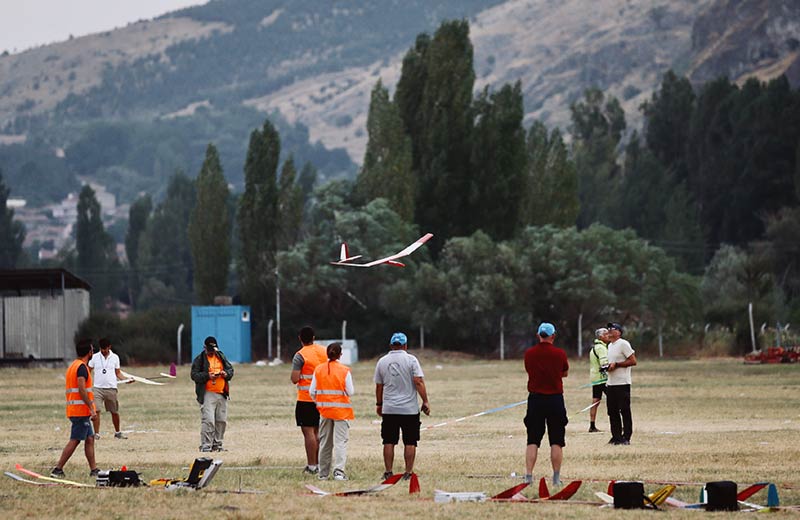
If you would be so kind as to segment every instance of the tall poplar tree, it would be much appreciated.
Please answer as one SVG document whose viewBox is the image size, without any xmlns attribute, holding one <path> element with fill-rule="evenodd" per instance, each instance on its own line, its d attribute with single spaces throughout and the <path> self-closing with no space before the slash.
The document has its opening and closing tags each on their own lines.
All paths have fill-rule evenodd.
<svg viewBox="0 0 800 520">
<path fill-rule="evenodd" d="M 467 20 L 443 22 L 432 39 L 424 35 L 418 37 L 414 47 L 405 56 L 395 99 L 412 143 L 412 162 L 417 181 L 417 195 L 415 204 L 416 222 L 425 230 L 436 229 L 442 236 L 456 236 L 468 232 L 470 218 L 468 210 L 472 185 L 470 171 L 470 142 L 472 126 L 472 96 L 475 77 L 473 67 L 473 48 L 469 38 L 469 28 Z"/>
<path fill-rule="evenodd" d="M 187 231 L 191 214 L 196 202 L 196 193 L 195 182 L 179 170 L 170 180 L 165 199 L 155 209 L 140 240 L 138 261 L 140 273 L 143 278 L 143 287 L 139 302 L 145 307 L 179 302 L 184 303 L 192 303 L 193 281 L 193 265 L 191 248 Z"/>
<path fill-rule="evenodd" d="M 128 285 L 129 301 L 131 305 L 135 307 L 141 287 L 141 277 L 138 271 L 139 265 L 139 244 L 146 227 L 152 208 L 152 200 L 149 193 L 137 199 L 131 206 L 129 210 L 129 214 L 128 227 L 125 238 L 125 246 L 130 274 L 128 278 Z"/>
<path fill-rule="evenodd" d="M 564 228 L 575 226 L 580 204 L 578 197 L 577 178 L 574 164 L 570 158 L 560 130 L 556 128 L 549 133 L 543 122 L 535 121 L 529 130 L 526 139 L 526 179 L 525 190 L 520 212 L 522 224 L 540 226 L 549 224 Z"/>
<path fill-rule="evenodd" d="M 113 239 L 105 230 L 102 220 L 101 207 L 91 186 L 86 183 L 80 192 L 77 207 L 76 238 L 76 270 L 78 275 L 87 279 L 92 286 L 91 299 L 92 305 L 96 308 L 102 307 L 106 298 L 113 295 L 115 287 L 112 270 L 116 265 L 116 257 Z"/>
<path fill-rule="evenodd" d="M 356 194 L 364 203 L 380 197 L 387 199 L 391 208 L 408 222 L 413 221 L 415 205 L 416 185 L 412 169 L 411 139 L 405 134 L 402 119 L 395 103 L 390 100 L 388 91 L 379 80 L 372 92 L 367 123 L 368 141 L 362 168 L 356 182 Z"/>
<path fill-rule="evenodd" d="M 281 147 L 279 134 L 270 121 L 266 120 L 261 130 L 256 129 L 251 134 L 244 170 L 245 188 L 239 202 L 237 217 L 240 246 L 237 264 L 242 300 L 251 305 L 256 316 L 263 317 L 267 307 L 268 293 L 274 286 L 275 278 L 275 256 L 280 225 L 278 218 L 278 192 L 276 177 Z"/>
<path fill-rule="evenodd" d="M 197 201 L 191 214 L 189 225 L 189 234 L 194 270 L 194 291 L 199 304 L 211 304 L 215 295 L 224 294 L 227 283 L 231 253 L 230 248 L 230 238 L 231 224 L 227 204 L 229 192 L 217 150 L 213 144 L 208 144 L 205 159 L 196 181 L 197 191 Z"/>
<path fill-rule="evenodd" d="M 621 169 L 617 162 L 617 149 L 626 126 L 624 112 L 616 97 L 606 98 L 603 92 L 595 88 L 586 90 L 583 100 L 571 105 L 573 152 L 576 168 L 580 201 L 580 210 L 577 223 L 582 229 L 596 222 L 609 224 L 614 220 L 610 212 L 621 202 L 618 191 Z"/>
<path fill-rule="evenodd" d="M 521 86 L 519 80 L 514 86 L 505 85 L 497 92 L 490 94 L 487 86 L 475 102 L 475 126 L 471 143 L 472 153 L 471 167 L 473 184 L 466 213 L 472 218 L 467 232 L 482 230 L 495 240 L 505 240 L 513 237 L 520 223 L 520 209 L 525 187 L 525 131 L 522 125 L 524 114 Z"/>
<path fill-rule="evenodd" d="M 2 173 L 0 169 L 0 269 L 14 269 L 22 252 L 22 247 L 25 237 L 25 229 L 22 223 L 14 220 L 14 210 L 7 207 L 7 201 L 10 190 L 4 183 Z"/>
<path fill-rule="evenodd" d="M 293 158 L 289 157 L 283 164 L 278 185 L 279 192 L 278 199 L 278 213 L 279 231 L 276 242 L 277 250 L 286 250 L 296 243 L 300 236 L 303 213 L 303 196 L 302 189 L 296 182 L 297 175 Z"/>
</svg>

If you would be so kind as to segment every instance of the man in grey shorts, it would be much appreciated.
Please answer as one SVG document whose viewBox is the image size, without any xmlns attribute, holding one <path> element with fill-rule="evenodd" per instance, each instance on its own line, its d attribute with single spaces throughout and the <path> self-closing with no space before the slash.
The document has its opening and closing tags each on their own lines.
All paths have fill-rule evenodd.
<svg viewBox="0 0 800 520">
<path fill-rule="evenodd" d="M 103 403 L 105 410 L 111 414 L 115 433 L 114 437 L 118 439 L 128 438 L 121 432 L 120 427 L 119 405 L 117 393 L 118 381 L 124 379 L 121 373 L 119 357 L 111 349 L 111 342 L 106 338 L 99 339 L 100 352 L 95 353 L 89 361 L 88 366 L 93 369 L 93 379 L 94 385 L 93 390 L 95 402 L 98 407 L 96 417 L 92 419 L 95 438 L 100 438 L 100 415 L 99 404 Z"/>
</svg>

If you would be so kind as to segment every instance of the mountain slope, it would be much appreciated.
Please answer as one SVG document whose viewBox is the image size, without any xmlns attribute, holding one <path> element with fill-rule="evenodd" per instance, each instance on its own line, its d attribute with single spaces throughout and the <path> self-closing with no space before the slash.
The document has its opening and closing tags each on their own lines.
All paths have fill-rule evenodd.
<svg viewBox="0 0 800 520">
<path fill-rule="evenodd" d="M 800 4 L 791 0 L 464 0 L 386 0 L 381 2 L 293 0 L 217 0 L 153 20 L 0 58 L 0 144 L 15 143 L 14 162 L 4 164 L 0 145 L 0 162 L 14 190 L 24 163 L 37 154 L 59 154 L 68 172 L 97 178 L 125 200 L 141 189 L 157 192 L 176 167 L 196 173 L 208 141 L 217 143 L 228 179 L 238 188 L 249 132 L 269 116 L 280 127 L 285 155 L 294 154 L 296 162 L 314 161 L 324 177 L 354 173 L 366 145 L 365 125 L 370 91 L 379 78 L 392 89 L 399 76 L 402 57 L 420 32 L 433 32 L 443 19 L 468 17 L 475 50 L 476 88 L 522 81 L 527 122 L 538 118 L 551 126 L 569 126 L 569 105 L 594 85 L 621 99 L 630 127 L 639 125 L 639 105 L 650 96 L 669 67 L 699 83 L 724 73 L 738 80 L 754 75 L 764 80 L 786 72 L 796 85 L 800 76 Z M 99 154 L 98 150 L 115 150 L 115 158 Z"/>
</svg>

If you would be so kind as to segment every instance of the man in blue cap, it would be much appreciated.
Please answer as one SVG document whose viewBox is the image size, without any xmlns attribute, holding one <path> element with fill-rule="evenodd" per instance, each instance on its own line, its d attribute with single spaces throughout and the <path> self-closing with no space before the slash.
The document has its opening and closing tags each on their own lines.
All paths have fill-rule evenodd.
<svg viewBox="0 0 800 520">
<path fill-rule="evenodd" d="M 546 428 L 551 448 L 550 452 L 553 471 L 552 483 L 557 486 L 561 484 L 560 471 L 563 458 L 562 450 L 565 445 L 565 427 L 568 421 L 563 396 L 563 385 L 562 378 L 567 377 L 569 369 L 566 353 L 561 349 L 554 346 L 555 328 L 553 324 L 544 322 L 539 325 L 537 333 L 540 341 L 525 352 L 524 363 L 528 378 L 528 393 L 527 413 L 524 421 L 527 431 L 526 466 L 525 481 L 531 484 L 533 480 L 532 474 L 538 455 L 538 450 Z"/>
<path fill-rule="evenodd" d="M 405 469 L 403 479 L 410 479 L 413 472 L 417 444 L 420 437 L 420 411 L 430 416 L 430 408 L 422 369 L 416 357 L 407 353 L 407 336 L 401 332 L 396 332 L 390 337 L 390 352 L 379 359 L 375 369 L 374 380 L 376 387 L 376 410 L 378 415 L 382 417 L 381 434 L 383 445 L 383 455 L 385 467 L 384 480 L 392 476 L 393 472 L 394 450 L 399 441 L 401 429 L 403 440 Z M 421 408 L 418 402 L 418 394 L 422 401 Z"/>
</svg>

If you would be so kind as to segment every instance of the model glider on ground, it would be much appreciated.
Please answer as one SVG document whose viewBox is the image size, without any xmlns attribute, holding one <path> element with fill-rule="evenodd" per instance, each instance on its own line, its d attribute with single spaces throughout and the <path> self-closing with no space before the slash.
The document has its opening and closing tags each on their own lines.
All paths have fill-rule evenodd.
<svg viewBox="0 0 800 520">
<path fill-rule="evenodd" d="M 305 487 L 310 491 L 316 495 L 323 496 L 352 496 L 376 493 L 389 488 L 401 480 L 403 476 L 402 472 L 391 476 L 386 479 L 379 484 L 368 488 L 337 492 L 328 492 L 321 489 L 316 486 L 308 484 Z"/>
<path fill-rule="evenodd" d="M 428 233 L 401 251 L 397 253 L 384 258 L 361 264 L 357 263 L 352 263 L 353 259 L 361 258 L 362 255 L 350 256 L 346 243 L 342 244 L 339 261 L 329 262 L 333 265 L 351 267 L 358 267 L 367 268 L 382 264 L 386 264 L 398 267 L 404 267 L 406 265 L 395 260 L 409 255 L 412 253 L 434 236 L 430 233 Z"/>
</svg>

